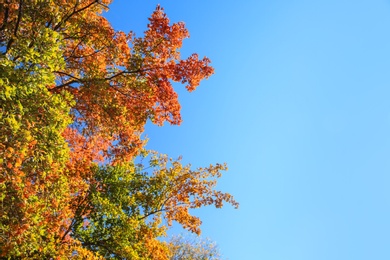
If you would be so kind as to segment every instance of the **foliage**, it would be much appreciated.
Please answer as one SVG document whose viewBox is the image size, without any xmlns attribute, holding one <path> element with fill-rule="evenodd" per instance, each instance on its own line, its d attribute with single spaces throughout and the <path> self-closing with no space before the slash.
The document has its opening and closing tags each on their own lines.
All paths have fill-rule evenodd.
<svg viewBox="0 0 390 260">
<path fill-rule="evenodd" d="M 171 82 L 182 82 L 189 91 L 194 91 L 201 81 L 214 73 L 208 58 L 199 59 L 196 53 L 183 60 L 179 52 L 183 41 L 189 34 L 183 23 L 171 23 L 159 5 L 149 19 L 149 24 L 143 36 L 138 38 L 131 32 L 115 31 L 101 13 L 108 9 L 109 0 L 64 0 L 41 1 L 6 0 L 0 7 L 0 255 L 7 258 L 48 259 L 96 259 L 105 258 L 128 259 L 168 259 L 170 246 L 160 240 L 173 221 L 177 221 L 186 229 L 199 234 L 201 221 L 190 213 L 190 209 L 211 205 L 221 208 L 223 201 L 238 206 L 231 195 L 214 190 L 217 179 L 227 167 L 219 164 L 195 170 L 165 156 L 153 152 L 148 155 L 144 148 L 145 141 L 140 138 L 148 119 L 161 126 L 165 123 L 181 124 L 180 103 Z M 149 161 L 149 165 L 136 164 L 137 157 Z"/>
<path fill-rule="evenodd" d="M 60 95 L 51 95 L 46 86 L 55 83 L 55 77 L 51 71 L 65 66 L 62 57 L 58 57 L 60 35 L 48 29 L 42 29 L 42 33 L 36 40 L 42 47 L 41 51 L 30 47 L 25 39 L 16 38 L 13 42 L 13 48 L 5 55 L 1 56 L 0 77 L 0 140 L 0 196 L 1 206 L 0 239 L 1 253 L 8 252 L 9 255 L 17 255 L 29 252 L 26 256 L 36 250 L 42 254 L 52 254 L 55 250 L 62 224 L 57 216 L 70 217 L 69 213 L 66 208 L 68 179 L 64 175 L 64 167 L 69 155 L 69 150 L 62 133 L 65 128 L 71 121 L 69 114 L 69 106 L 73 104 L 68 93 Z M 45 65 L 34 63 L 40 61 Z"/>
<path fill-rule="evenodd" d="M 215 242 L 213 242 L 209 239 L 201 239 L 198 237 L 185 236 L 179 235 L 181 236 L 176 236 L 172 237 L 168 244 L 168 247 L 171 254 L 170 260 L 217 260 L 222 259 L 218 248 Z"/>
<path fill-rule="evenodd" d="M 224 165 L 219 165 L 191 170 L 189 166 L 183 166 L 179 160 L 173 160 L 164 155 L 153 153 L 150 158 L 151 164 L 146 171 L 144 165 L 130 163 L 112 166 L 96 167 L 87 196 L 79 202 L 77 212 L 69 231 L 90 250 L 98 252 L 102 255 L 123 258 L 132 259 L 136 256 L 151 257 L 157 258 L 158 252 L 162 252 L 162 260 L 166 255 L 166 246 L 157 240 L 159 236 L 164 236 L 167 226 L 161 225 L 165 220 L 169 227 L 173 221 L 177 221 L 185 228 L 193 232 L 200 233 L 199 226 L 201 222 L 198 218 L 189 214 L 189 209 L 199 208 L 204 205 L 214 205 L 221 208 L 223 201 L 238 205 L 229 194 L 213 190 L 216 183 L 216 178 L 220 178 L 220 171 L 226 169 Z M 151 251 L 154 255 L 149 255 Z"/>
</svg>

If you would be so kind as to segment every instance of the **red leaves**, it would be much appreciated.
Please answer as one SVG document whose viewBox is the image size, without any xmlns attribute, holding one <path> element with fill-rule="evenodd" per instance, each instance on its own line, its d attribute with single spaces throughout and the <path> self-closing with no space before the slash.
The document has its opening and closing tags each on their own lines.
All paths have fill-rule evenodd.
<svg viewBox="0 0 390 260">
<path fill-rule="evenodd" d="M 131 33 L 115 31 L 101 14 L 109 0 L 42 1 L 38 4 L 27 1 L 10 0 L 0 11 L 0 44 L 6 48 L 5 55 L 1 56 L 3 81 L 8 94 L 0 97 L 6 101 L 1 114 L 6 122 L 0 129 L 0 170 L 4 171 L 0 178 L 0 231 L 11 239 L 6 241 L 0 236 L 0 253 L 10 257 L 35 257 L 50 258 L 75 256 L 91 260 L 95 255 L 93 251 L 108 246 L 108 255 L 125 253 L 128 258 L 142 257 L 167 260 L 167 248 L 157 238 L 165 234 L 164 218 L 168 223 L 176 221 L 191 232 L 200 233 L 200 219 L 190 214 L 190 209 L 211 205 L 221 207 L 224 202 L 237 204 L 229 194 L 215 191 L 215 180 L 226 167 L 219 165 L 193 171 L 177 162 L 171 161 L 172 166 L 167 166 L 168 158 L 157 158 L 156 173 L 146 174 L 133 163 L 139 155 L 145 153 L 143 149 L 145 142 L 141 137 L 147 120 L 159 125 L 181 123 L 180 104 L 172 82 L 181 82 L 191 92 L 204 80 L 214 73 L 208 58 L 199 59 L 196 53 L 185 59 L 179 55 L 183 40 L 190 36 L 183 22 L 171 24 L 163 9 L 158 6 L 151 16 L 143 37 L 137 38 Z M 91 243 L 92 235 L 101 240 L 101 232 L 113 232 L 111 241 L 102 241 L 104 246 Z M 105 184 L 97 175 L 98 168 L 110 170 Z M 106 220 L 110 217 L 113 222 L 122 224 L 108 228 Z M 84 241 L 75 233 L 88 230 Z M 115 179 L 122 169 L 121 175 Z"/>
<path fill-rule="evenodd" d="M 179 59 L 179 54 L 178 49 L 180 49 L 182 45 L 182 41 L 186 38 L 189 38 L 189 33 L 185 26 L 183 22 L 176 23 L 171 26 L 169 24 L 170 22 L 166 15 L 163 11 L 163 9 L 158 6 L 154 12 L 149 20 L 148 29 L 145 33 L 144 39 L 143 41 L 145 50 L 148 52 L 154 53 L 156 58 L 158 58 L 162 61 L 172 58 L 175 59 Z"/>
<path fill-rule="evenodd" d="M 127 36 L 122 32 L 115 32 L 106 20 L 92 10 L 85 10 L 85 15 L 76 15 L 72 17 L 72 23 L 78 23 L 77 27 L 71 27 L 63 32 L 66 36 L 64 54 L 67 66 L 64 71 L 57 72 L 59 85 L 52 90 L 64 88 L 74 95 L 76 103 L 73 109 L 77 129 L 82 129 L 81 134 L 91 136 L 95 135 L 105 139 L 108 146 L 105 151 L 99 151 L 106 159 L 113 162 L 118 160 L 131 159 L 143 143 L 140 139 L 140 135 L 143 131 L 145 123 L 149 118 L 154 124 L 163 125 L 165 121 L 174 124 L 181 124 L 180 106 L 177 94 L 172 85 L 173 81 L 184 83 L 189 91 L 195 90 L 201 80 L 213 74 L 213 69 L 208 58 L 199 59 L 196 53 L 185 59 L 181 59 L 179 50 L 184 39 L 189 37 L 188 31 L 182 22 L 171 24 L 162 8 L 158 6 L 149 19 L 150 23 L 142 38 L 134 38 L 130 32 Z"/>
<path fill-rule="evenodd" d="M 186 87 L 188 91 L 192 91 L 196 89 L 197 85 L 198 87 L 202 79 L 210 77 L 214 73 L 214 69 L 210 66 L 209 67 L 210 60 L 205 57 L 201 60 L 198 60 L 198 55 L 193 53 L 188 59 L 180 61 L 175 67 L 175 71 L 174 73 L 175 77 L 174 80 L 183 83 L 188 83 Z"/>
</svg>

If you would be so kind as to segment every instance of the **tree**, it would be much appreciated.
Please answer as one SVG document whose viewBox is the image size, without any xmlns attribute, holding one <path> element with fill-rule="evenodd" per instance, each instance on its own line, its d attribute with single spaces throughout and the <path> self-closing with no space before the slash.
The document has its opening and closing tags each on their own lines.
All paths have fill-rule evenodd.
<svg viewBox="0 0 390 260">
<path fill-rule="evenodd" d="M 231 195 L 214 190 L 216 179 L 221 176 L 221 170 L 226 170 L 226 166 L 218 164 L 210 167 L 191 170 L 190 166 L 183 166 L 179 160 L 170 159 L 165 155 L 154 153 L 150 156 L 150 166 L 139 164 L 129 163 L 120 165 L 100 167 L 96 166 L 93 183 L 87 195 L 78 205 L 77 213 L 69 230 L 82 244 L 90 250 L 98 252 L 102 255 L 130 259 L 140 255 L 146 258 L 151 257 L 157 258 L 159 251 L 163 260 L 168 255 L 166 245 L 160 242 L 157 238 L 165 235 L 167 226 L 161 225 L 165 220 L 170 227 L 172 221 L 176 221 L 189 231 L 199 234 L 200 219 L 190 214 L 188 209 L 193 209 L 208 205 L 214 205 L 221 208 L 224 201 L 238 206 Z"/>
<path fill-rule="evenodd" d="M 60 34 L 48 29 L 42 29 L 42 33 L 34 39 L 39 44 L 40 50 L 29 47 L 28 39 L 15 38 L 7 55 L 1 57 L 0 77 L 0 140 L 0 197 L 1 203 L 0 214 L 0 245 L 2 254 L 17 255 L 23 252 L 29 252 L 26 257 L 31 253 L 42 248 L 42 252 L 52 254 L 58 241 L 51 234 L 61 233 L 61 222 L 57 221 L 60 214 L 65 218 L 72 216 L 65 206 L 67 194 L 68 179 L 63 176 L 66 163 L 69 157 L 69 150 L 62 133 L 71 120 L 69 113 L 70 106 L 73 102 L 69 94 L 53 95 L 48 91 L 47 86 L 54 83 L 56 77 L 51 71 L 65 66 L 63 59 L 58 54 L 60 47 L 58 40 Z"/>
<path fill-rule="evenodd" d="M 0 254 L 5 257 L 16 257 L 36 259 L 60 257 L 69 258 L 167 259 L 168 247 L 157 238 L 165 234 L 166 227 L 176 220 L 191 232 L 200 233 L 200 220 L 189 213 L 189 209 L 209 205 L 222 206 L 223 200 L 237 206 L 231 195 L 214 190 L 215 181 L 208 179 L 220 177 L 220 171 L 227 169 L 223 164 L 195 170 L 154 152 L 147 156 L 141 136 L 148 119 L 159 126 L 166 122 L 179 125 L 181 121 L 180 106 L 172 82 L 182 82 L 189 91 L 194 91 L 201 81 L 214 73 L 208 58 L 199 59 L 196 53 L 183 60 L 179 52 L 182 42 L 189 34 L 183 23 L 171 23 L 159 5 L 149 19 L 149 24 L 143 36 L 138 38 L 131 32 L 115 31 L 101 13 L 108 9 L 109 0 L 64 0 L 42 1 L 7 0 L 0 7 L 0 172 Z M 137 157 L 150 159 L 150 166 L 136 164 Z"/>
<path fill-rule="evenodd" d="M 209 239 L 202 239 L 198 237 L 185 236 L 181 235 L 172 237 L 168 244 L 168 246 L 170 253 L 170 260 L 217 260 L 221 259 L 221 257 L 218 246 L 213 242 Z"/>
</svg>

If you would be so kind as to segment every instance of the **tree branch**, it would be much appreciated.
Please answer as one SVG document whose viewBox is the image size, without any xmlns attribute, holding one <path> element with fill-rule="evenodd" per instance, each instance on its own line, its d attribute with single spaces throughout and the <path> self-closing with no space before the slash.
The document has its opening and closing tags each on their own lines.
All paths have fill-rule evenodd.
<svg viewBox="0 0 390 260">
<path fill-rule="evenodd" d="M 16 37 L 19 26 L 21 20 L 23 8 L 23 0 L 20 0 L 19 3 L 18 16 L 15 27 L 14 32 L 14 37 Z M 14 40 L 12 39 L 14 38 L 10 38 L 7 44 L 5 53 L 7 53 L 11 46 Z"/>
<path fill-rule="evenodd" d="M 0 31 L 4 30 L 5 26 L 6 26 L 9 14 L 9 10 L 8 5 L 5 9 L 4 14 L 3 23 L 1 27 L 0 26 Z M 9 1 L 5 2 L 8 3 L 9 3 Z"/>
<path fill-rule="evenodd" d="M 78 5 L 78 1 L 76 4 L 73 9 L 73 12 L 66 17 L 56 25 L 53 29 L 56 31 L 73 16 L 78 13 L 83 11 L 87 9 L 93 5 L 97 3 L 99 4 L 99 0 L 95 0 L 84 7 L 77 10 L 76 9 Z"/>
<path fill-rule="evenodd" d="M 79 201 L 77 204 L 77 209 L 76 207 L 75 215 L 73 218 L 72 222 L 67 229 L 61 239 L 61 241 L 63 241 L 67 235 L 71 232 L 74 226 L 80 222 L 76 219 L 79 217 L 82 217 L 82 215 L 87 207 L 87 205 L 83 203 L 88 200 L 89 194 L 88 192 L 85 197 L 80 200 Z"/>
<path fill-rule="evenodd" d="M 14 31 L 14 35 L 16 38 L 17 34 L 17 33 L 21 19 L 22 15 L 23 7 L 22 9 L 23 1 L 24 0 L 20 0 L 19 3 L 18 17 L 17 20 Z"/>
</svg>

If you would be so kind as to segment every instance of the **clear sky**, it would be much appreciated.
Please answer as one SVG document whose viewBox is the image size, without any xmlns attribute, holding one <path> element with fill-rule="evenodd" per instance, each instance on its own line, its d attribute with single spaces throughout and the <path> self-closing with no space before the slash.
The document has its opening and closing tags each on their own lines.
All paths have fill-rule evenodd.
<svg viewBox="0 0 390 260">
<path fill-rule="evenodd" d="M 184 42 L 183 57 L 195 52 L 210 57 L 217 72 L 193 93 L 185 93 L 183 86 L 178 86 L 184 121 L 181 126 L 147 127 L 146 133 L 150 139 L 148 147 L 175 157 L 183 155 L 184 161 L 200 166 L 218 162 L 227 162 L 229 166 L 218 187 L 234 195 L 241 205 L 237 211 L 228 206 L 223 209 L 208 208 L 197 212 L 203 219 L 203 235 L 217 242 L 224 256 L 231 260 L 368 260 L 390 260 L 390 6 L 390 0 L 214 0 L 156 1 L 114 0 L 107 16 L 115 28 L 126 31 L 132 30 L 141 35 L 146 28 L 147 18 L 159 2 L 173 22 L 184 21 L 192 37 Z"/>
</svg>

